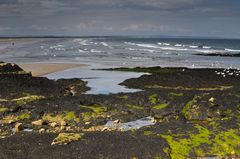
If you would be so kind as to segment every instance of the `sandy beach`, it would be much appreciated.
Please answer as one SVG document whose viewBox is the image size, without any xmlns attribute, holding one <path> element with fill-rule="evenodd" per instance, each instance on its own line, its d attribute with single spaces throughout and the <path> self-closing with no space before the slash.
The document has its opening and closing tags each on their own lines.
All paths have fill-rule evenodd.
<svg viewBox="0 0 240 159">
<path fill-rule="evenodd" d="M 19 66 L 23 68 L 25 70 L 31 72 L 33 76 L 39 76 L 37 77 L 43 76 L 48 74 L 65 70 L 78 67 L 83 67 L 88 65 L 82 64 L 65 63 L 25 63 L 23 64 L 19 64 Z"/>
</svg>

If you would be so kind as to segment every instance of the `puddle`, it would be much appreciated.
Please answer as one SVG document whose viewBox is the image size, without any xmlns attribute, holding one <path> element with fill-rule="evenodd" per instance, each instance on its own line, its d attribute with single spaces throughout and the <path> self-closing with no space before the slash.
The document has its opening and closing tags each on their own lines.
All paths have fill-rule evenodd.
<svg viewBox="0 0 240 159">
<path fill-rule="evenodd" d="M 46 75 L 49 79 L 58 79 L 62 78 L 66 79 L 75 78 L 80 78 L 83 80 L 88 82 L 87 86 L 91 88 L 92 89 L 85 93 L 88 94 L 103 94 L 118 93 L 122 92 L 127 93 L 142 91 L 143 90 L 137 89 L 132 89 L 121 86 L 118 84 L 120 83 L 127 79 L 132 78 L 137 78 L 143 75 L 144 73 L 127 72 L 117 71 L 112 71 L 94 70 L 79 68 L 73 68 L 75 69 L 71 69 Z"/>
<path fill-rule="evenodd" d="M 142 118 L 135 121 L 128 122 L 124 123 L 117 123 L 113 121 L 108 121 L 105 125 L 105 127 L 110 129 L 115 130 L 128 131 L 132 129 L 139 129 L 143 127 L 148 126 L 155 125 L 155 122 L 153 117 L 149 116 L 149 117 Z"/>
<path fill-rule="evenodd" d="M 33 129 L 25 128 L 27 129 L 23 129 L 22 131 L 27 132 L 33 132 Z M 12 128 L 12 130 L 15 134 L 16 133 L 16 129 L 14 128 Z"/>
</svg>

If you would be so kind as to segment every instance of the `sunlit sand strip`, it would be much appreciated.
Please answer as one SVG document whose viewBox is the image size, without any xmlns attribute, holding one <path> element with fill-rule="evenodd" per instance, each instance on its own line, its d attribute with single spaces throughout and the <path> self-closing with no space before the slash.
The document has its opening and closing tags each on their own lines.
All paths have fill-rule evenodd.
<svg viewBox="0 0 240 159">
<path fill-rule="evenodd" d="M 33 76 L 43 76 L 48 74 L 65 70 L 78 67 L 83 67 L 88 65 L 82 64 L 65 63 L 26 63 L 23 64 L 18 64 L 20 67 L 26 71 L 27 71 L 31 72 Z"/>
</svg>

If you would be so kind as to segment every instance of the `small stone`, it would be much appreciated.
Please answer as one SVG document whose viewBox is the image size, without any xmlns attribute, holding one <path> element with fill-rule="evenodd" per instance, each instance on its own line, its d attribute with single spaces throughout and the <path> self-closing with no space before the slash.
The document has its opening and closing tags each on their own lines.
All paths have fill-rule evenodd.
<svg viewBox="0 0 240 159">
<path fill-rule="evenodd" d="M 20 131 L 24 130 L 24 128 L 22 124 L 23 123 L 17 123 L 15 126 L 15 130 L 16 132 L 20 132 Z"/>
<path fill-rule="evenodd" d="M 66 126 L 67 125 L 66 121 L 62 120 L 64 121 L 61 121 L 60 125 L 62 126 Z"/>
<path fill-rule="evenodd" d="M 66 131 L 70 131 L 71 129 L 71 127 L 69 125 L 67 128 L 66 126 Z"/>
<path fill-rule="evenodd" d="M 87 125 L 91 124 L 91 122 L 85 122 L 85 125 Z"/>
<path fill-rule="evenodd" d="M 33 121 L 32 124 L 38 126 L 42 126 L 44 122 L 41 118 L 40 120 Z"/>
<path fill-rule="evenodd" d="M 60 131 L 65 130 L 66 127 L 65 126 L 61 126 L 60 129 Z"/>
<path fill-rule="evenodd" d="M 11 124 L 15 122 L 14 120 L 9 120 L 8 123 Z"/>
<path fill-rule="evenodd" d="M 114 124 L 119 124 L 120 122 L 120 120 L 118 119 L 112 122 L 116 123 Z"/>
<path fill-rule="evenodd" d="M 104 131 L 106 131 L 110 128 L 106 127 L 105 127 L 101 130 Z"/>
<path fill-rule="evenodd" d="M 39 131 L 39 133 L 44 133 L 45 131 L 44 127 L 43 129 L 42 127 Z"/>
<path fill-rule="evenodd" d="M 51 127 L 55 128 L 57 125 L 57 123 L 55 122 L 53 122 L 49 124 Z"/>
<path fill-rule="evenodd" d="M 213 103 L 215 100 L 215 98 L 211 97 L 209 100 L 209 102 Z"/>
</svg>

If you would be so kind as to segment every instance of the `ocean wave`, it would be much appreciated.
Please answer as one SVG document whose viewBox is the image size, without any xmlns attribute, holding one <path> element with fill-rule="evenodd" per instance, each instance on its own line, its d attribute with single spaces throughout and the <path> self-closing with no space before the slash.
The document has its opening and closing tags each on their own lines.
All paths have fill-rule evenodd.
<svg viewBox="0 0 240 159">
<path fill-rule="evenodd" d="M 211 49 L 213 47 L 209 46 L 202 46 L 203 49 Z"/>
<path fill-rule="evenodd" d="M 131 57 L 131 59 L 136 60 L 151 60 L 153 58 L 145 57 Z"/>
<path fill-rule="evenodd" d="M 171 46 L 170 45 L 169 43 L 163 43 L 163 45 L 167 46 Z"/>
<path fill-rule="evenodd" d="M 124 42 L 124 44 L 131 45 L 136 45 L 136 43 L 128 42 Z"/>
<path fill-rule="evenodd" d="M 187 47 L 191 48 L 198 48 L 200 46 L 191 45 Z"/>
<path fill-rule="evenodd" d="M 91 49 L 90 52 L 93 53 L 102 53 L 102 51 L 93 49 Z"/>
<path fill-rule="evenodd" d="M 79 42 L 83 40 L 84 39 L 78 39 L 80 38 L 76 39 L 73 39 L 73 42 Z"/>
<path fill-rule="evenodd" d="M 66 51 L 64 47 L 65 47 L 65 46 L 58 44 L 59 45 L 50 46 L 49 49 L 53 50 L 62 51 Z"/>
<path fill-rule="evenodd" d="M 226 48 L 223 50 L 227 51 L 232 52 L 240 52 L 240 50 L 231 49 Z"/>
<path fill-rule="evenodd" d="M 195 49 L 197 50 L 192 50 L 194 51 L 204 53 L 211 53 L 222 52 L 219 50 L 207 50 L 199 49 Z"/>
<path fill-rule="evenodd" d="M 129 48 L 125 48 L 126 50 L 133 51 L 144 51 L 153 53 L 154 52 L 158 52 L 156 50 L 146 49 L 141 49 Z"/>
<path fill-rule="evenodd" d="M 161 48 L 152 44 L 141 44 L 129 42 L 124 42 L 125 44 L 137 46 L 147 48 L 154 48 L 156 49 Z"/>
<path fill-rule="evenodd" d="M 108 47 L 109 45 L 105 42 L 100 42 L 101 45 Z"/>
<path fill-rule="evenodd" d="M 162 47 L 159 49 L 164 50 L 177 51 L 188 51 L 190 49 L 185 48 L 181 48 L 171 47 Z"/>
<path fill-rule="evenodd" d="M 185 45 L 180 44 L 176 44 L 173 46 L 179 47 L 183 47 Z"/>
<path fill-rule="evenodd" d="M 159 44 L 157 45 L 169 46 L 171 45 L 168 43 L 162 43 L 160 42 L 156 44 Z"/>
<path fill-rule="evenodd" d="M 161 47 L 158 47 L 151 44 L 136 44 L 136 46 L 148 48 L 153 48 L 157 49 Z"/>
<path fill-rule="evenodd" d="M 78 49 L 79 54 L 80 53 L 84 52 L 84 50 Z"/>
</svg>

